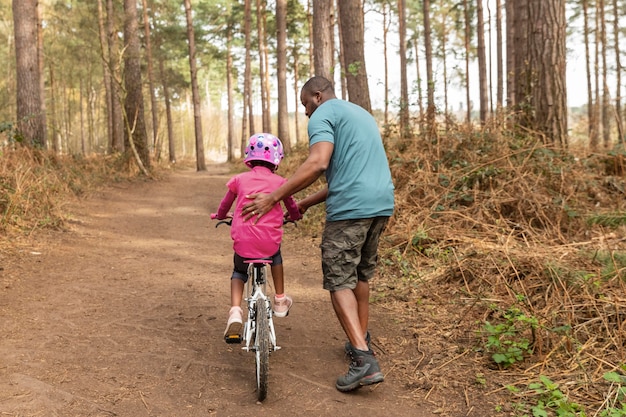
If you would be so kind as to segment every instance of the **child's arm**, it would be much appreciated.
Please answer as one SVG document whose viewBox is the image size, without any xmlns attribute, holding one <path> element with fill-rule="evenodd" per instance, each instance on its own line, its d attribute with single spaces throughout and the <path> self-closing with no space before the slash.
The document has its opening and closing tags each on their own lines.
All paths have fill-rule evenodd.
<svg viewBox="0 0 626 417">
<path fill-rule="evenodd" d="M 228 190 L 225 196 L 222 200 L 219 206 L 217 213 L 217 219 L 224 219 L 228 217 L 228 212 L 230 209 L 237 196 L 232 190 Z"/>
<path fill-rule="evenodd" d="M 304 214 L 311 206 L 319 204 L 326 200 L 328 193 L 328 189 L 326 185 L 325 187 L 315 193 L 310 195 L 303 199 L 298 202 L 298 206 L 300 214 Z"/>
<path fill-rule="evenodd" d="M 297 204 L 293 196 L 290 196 L 284 200 L 283 201 L 287 210 L 288 216 L 288 218 L 294 221 L 299 220 L 302 218 L 302 214 L 301 214 Z"/>
</svg>

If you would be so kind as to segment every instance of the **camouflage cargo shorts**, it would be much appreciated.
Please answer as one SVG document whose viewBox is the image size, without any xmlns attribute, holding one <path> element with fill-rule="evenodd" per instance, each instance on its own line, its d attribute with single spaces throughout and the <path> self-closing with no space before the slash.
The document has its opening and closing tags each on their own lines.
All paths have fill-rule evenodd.
<svg viewBox="0 0 626 417">
<path fill-rule="evenodd" d="M 326 290 L 333 291 L 356 288 L 357 281 L 368 281 L 374 274 L 378 256 L 378 247 L 379 239 L 385 229 L 389 218 L 385 216 L 367 219 L 356 219 L 327 222 L 324 229 L 321 246 L 324 281 L 323 285 Z"/>
</svg>

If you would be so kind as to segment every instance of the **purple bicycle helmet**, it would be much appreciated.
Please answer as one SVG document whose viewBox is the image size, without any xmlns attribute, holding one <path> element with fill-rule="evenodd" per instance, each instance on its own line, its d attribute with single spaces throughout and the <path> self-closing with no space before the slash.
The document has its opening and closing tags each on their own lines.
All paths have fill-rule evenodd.
<svg viewBox="0 0 626 417">
<path fill-rule="evenodd" d="M 279 138 L 269 133 L 257 133 L 249 138 L 248 145 L 246 149 L 244 162 L 248 167 L 252 167 L 250 163 L 252 161 L 265 161 L 271 163 L 277 168 L 284 156 L 283 147 Z"/>
</svg>

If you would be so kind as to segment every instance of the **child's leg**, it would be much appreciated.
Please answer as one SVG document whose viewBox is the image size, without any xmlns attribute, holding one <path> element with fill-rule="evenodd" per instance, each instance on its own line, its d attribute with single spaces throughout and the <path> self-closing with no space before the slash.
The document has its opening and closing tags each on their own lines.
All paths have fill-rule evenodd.
<svg viewBox="0 0 626 417">
<path fill-rule="evenodd" d="M 231 306 L 235 307 L 240 307 L 242 302 L 244 287 L 244 281 L 238 278 L 231 278 Z"/>
<path fill-rule="evenodd" d="M 274 284 L 275 293 L 278 295 L 284 294 L 284 279 L 283 264 L 271 264 L 271 271 Z"/>
<path fill-rule="evenodd" d="M 285 295 L 284 278 L 282 259 L 279 252 L 274 258 L 271 268 L 275 291 L 274 304 L 273 308 L 275 316 L 279 317 L 283 317 L 287 316 L 291 307 L 292 303 L 291 297 Z"/>
</svg>

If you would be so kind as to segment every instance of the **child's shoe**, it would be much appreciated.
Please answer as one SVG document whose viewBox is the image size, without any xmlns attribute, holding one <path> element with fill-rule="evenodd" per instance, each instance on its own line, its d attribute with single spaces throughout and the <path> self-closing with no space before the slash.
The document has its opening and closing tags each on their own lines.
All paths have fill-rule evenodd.
<svg viewBox="0 0 626 417">
<path fill-rule="evenodd" d="M 291 297 L 285 295 L 281 298 L 277 298 L 275 294 L 274 299 L 274 303 L 273 307 L 274 315 L 281 318 L 287 316 L 291 307 L 293 303 Z"/>
<path fill-rule="evenodd" d="M 241 333 L 243 325 L 243 311 L 239 306 L 235 306 L 230 308 L 226 329 L 224 333 L 225 339 L 234 338 L 241 338 Z"/>
</svg>

